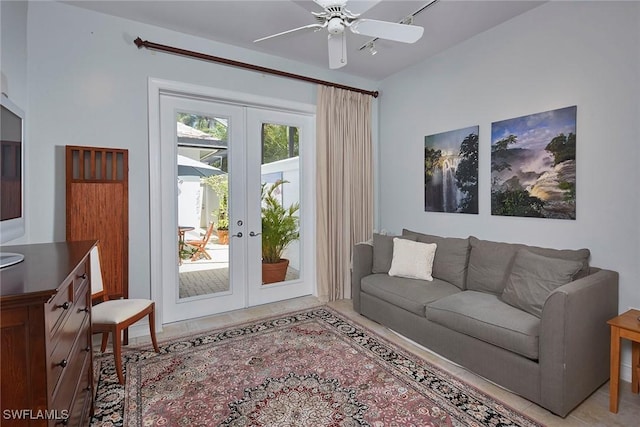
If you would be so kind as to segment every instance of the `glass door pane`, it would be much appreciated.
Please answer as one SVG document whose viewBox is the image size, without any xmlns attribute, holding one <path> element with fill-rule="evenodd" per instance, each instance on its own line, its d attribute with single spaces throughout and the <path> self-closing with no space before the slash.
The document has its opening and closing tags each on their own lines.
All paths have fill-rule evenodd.
<svg viewBox="0 0 640 427">
<path fill-rule="evenodd" d="M 226 118 L 182 112 L 177 112 L 176 118 L 177 140 L 177 161 L 178 189 L 177 193 L 179 250 L 179 298 L 189 298 L 229 291 L 229 199 L 228 188 L 229 164 L 227 160 L 228 122 Z"/>
<path fill-rule="evenodd" d="M 263 122 L 261 126 L 261 148 L 262 154 L 261 175 L 262 261 L 262 284 L 267 285 L 300 278 L 300 217 L 300 180 L 299 127 L 289 125 Z"/>
</svg>

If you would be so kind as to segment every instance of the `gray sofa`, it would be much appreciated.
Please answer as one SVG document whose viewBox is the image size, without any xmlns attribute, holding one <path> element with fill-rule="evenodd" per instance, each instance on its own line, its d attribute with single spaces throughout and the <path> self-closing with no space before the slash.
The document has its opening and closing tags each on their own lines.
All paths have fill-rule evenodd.
<svg viewBox="0 0 640 427">
<path fill-rule="evenodd" d="M 560 250 L 482 240 L 475 238 L 448 238 L 404 230 L 401 236 L 394 237 L 422 243 L 433 243 L 437 245 L 432 267 L 433 282 L 388 275 L 393 258 L 393 236 L 374 235 L 373 242 L 357 244 L 354 248 L 351 284 L 354 309 L 363 315 L 386 326 L 435 352 L 563 417 L 609 379 L 609 332 L 606 321 L 618 314 L 618 276 L 616 272 L 588 266 L 589 250 Z"/>
</svg>

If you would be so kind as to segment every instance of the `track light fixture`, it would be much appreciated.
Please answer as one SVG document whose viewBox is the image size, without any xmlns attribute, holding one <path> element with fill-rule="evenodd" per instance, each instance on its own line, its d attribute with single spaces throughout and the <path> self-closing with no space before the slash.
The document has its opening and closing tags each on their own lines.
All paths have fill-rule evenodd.
<svg viewBox="0 0 640 427">
<path fill-rule="evenodd" d="M 414 17 L 416 16 L 428 8 L 435 4 L 440 0 L 429 0 L 428 2 L 417 10 L 409 15 L 401 19 L 398 23 L 406 25 L 413 25 L 414 21 Z M 371 55 L 375 55 L 377 53 L 374 44 L 379 38 L 375 37 L 369 41 L 363 44 L 359 47 L 358 51 L 368 50 Z"/>
<path fill-rule="evenodd" d="M 375 45 L 374 41 L 370 41 L 367 45 L 366 47 L 371 55 L 373 56 L 377 54 L 377 50 L 375 49 Z"/>
</svg>

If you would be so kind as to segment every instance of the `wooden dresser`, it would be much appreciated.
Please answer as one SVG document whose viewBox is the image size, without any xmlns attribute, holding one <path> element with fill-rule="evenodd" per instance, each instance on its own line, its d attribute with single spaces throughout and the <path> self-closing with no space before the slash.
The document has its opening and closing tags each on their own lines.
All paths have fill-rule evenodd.
<svg viewBox="0 0 640 427">
<path fill-rule="evenodd" d="M 13 252 L 25 254 L 24 262 L 0 270 L 0 331 L 1 349 L 0 370 L 1 374 L 0 425 L 5 426 L 53 426 L 60 425 L 79 426 L 88 425 L 93 406 L 93 386 L 91 332 L 91 297 L 89 273 L 89 254 L 96 241 L 76 241 L 0 247 L 1 252 Z"/>
</svg>

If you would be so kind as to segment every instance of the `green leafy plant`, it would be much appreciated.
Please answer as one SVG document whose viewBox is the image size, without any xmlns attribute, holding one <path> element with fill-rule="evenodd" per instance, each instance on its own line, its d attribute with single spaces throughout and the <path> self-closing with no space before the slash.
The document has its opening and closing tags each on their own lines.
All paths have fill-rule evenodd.
<svg viewBox="0 0 640 427">
<path fill-rule="evenodd" d="M 262 259 L 264 263 L 277 263 L 281 258 L 284 250 L 294 241 L 298 240 L 300 236 L 299 231 L 299 218 L 297 214 L 300 208 L 299 203 L 295 203 L 287 208 L 283 207 L 275 194 L 276 190 L 289 181 L 279 180 L 269 186 L 263 183 L 261 193 L 263 202 L 261 210 L 262 222 Z"/>
<path fill-rule="evenodd" d="M 214 210 L 213 214 L 216 219 L 216 230 L 229 230 L 228 201 L 228 175 L 224 174 L 219 175 L 215 175 L 205 178 L 204 181 L 209 187 L 213 189 L 217 196 L 219 201 L 219 205 L 218 209 Z"/>
<path fill-rule="evenodd" d="M 190 258 L 194 255 L 197 250 L 195 247 L 187 245 L 182 241 L 179 241 L 179 257 L 183 260 L 185 260 Z"/>
</svg>

